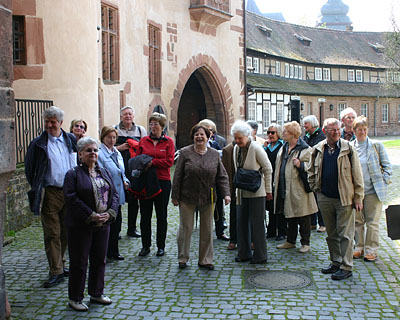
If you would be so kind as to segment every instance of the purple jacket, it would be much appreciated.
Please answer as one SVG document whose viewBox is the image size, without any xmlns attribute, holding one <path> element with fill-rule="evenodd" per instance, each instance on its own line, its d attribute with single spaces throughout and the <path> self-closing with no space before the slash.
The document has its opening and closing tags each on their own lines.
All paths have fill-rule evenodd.
<svg viewBox="0 0 400 320">
<path fill-rule="evenodd" d="M 82 164 L 71 169 L 66 173 L 63 190 L 64 190 L 64 199 L 66 207 L 66 211 L 65 222 L 67 227 L 91 227 L 92 225 L 86 223 L 88 217 L 96 210 L 95 199 L 92 185 L 87 166 Z M 96 171 L 100 172 L 101 176 L 108 182 L 111 188 L 109 194 L 107 210 L 111 217 L 110 222 L 114 220 L 118 211 L 119 201 L 119 197 L 114 185 L 111 177 L 107 170 L 96 166 Z"/>
</svg>

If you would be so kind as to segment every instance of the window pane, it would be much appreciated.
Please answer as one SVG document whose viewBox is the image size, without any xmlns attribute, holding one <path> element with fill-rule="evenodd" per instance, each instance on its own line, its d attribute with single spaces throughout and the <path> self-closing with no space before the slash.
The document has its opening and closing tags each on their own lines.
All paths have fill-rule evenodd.
<svg viewBox="0 0 400 320">
<path fill-rule="evenodd" d="M 270 123 L 270 102 L 264 102 L 263 105 L 263 133 L 265 134 L 267 130 Z"/>
<path fill-rule="evenodd" d="M 249 101 L 248 104 L 248 120 L 255 120 L 256 105 L 256 101 Z"/>
</svg>

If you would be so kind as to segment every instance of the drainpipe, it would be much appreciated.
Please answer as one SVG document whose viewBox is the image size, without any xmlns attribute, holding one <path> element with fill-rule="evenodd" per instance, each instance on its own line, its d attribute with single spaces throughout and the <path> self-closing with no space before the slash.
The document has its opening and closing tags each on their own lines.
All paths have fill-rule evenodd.
<svg viewBox="0 0 400 320">
<path fill-rule="evenodd" d="M 379 96 L 377 96 L 377 98 L 374 103 L 374 136 L 377 136 L 377 127 L 376 125 L 377 121 L 376 117 L 377 107 L 377 103 L 379 99 Z"/>
<path fill-rule="evenodd" d="M 246 35 L 246 10 L 245 5 L 246 1 L 244 0 L 243 0 L 242 4 L 243 8 L 243 37 L 244 45 L 243 52 L 244 58 L 243 62 L 244 68 L 244 94 L 245 98 L 244 105 L 244 114 L 245 120 L 247 117 L 247 106 L 248 102 L 247 85 L 247 64 L 246 60 L 247 56 Z"/>
</svg>

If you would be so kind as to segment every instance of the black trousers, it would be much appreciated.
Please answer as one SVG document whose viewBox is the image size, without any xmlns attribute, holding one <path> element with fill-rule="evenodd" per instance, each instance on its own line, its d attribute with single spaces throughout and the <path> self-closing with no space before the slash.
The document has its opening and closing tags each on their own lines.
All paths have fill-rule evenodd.
<svg viewBox="0 0 400 320">
<path fill-rule="evenodd" d="M 154 205 L 156 213 L 157 221 L 157 247 L 160 249 L 164 249 L 167 232 L 167 210 L 171 189 L 171 180 L 159 180 L 160 186 L 162 190 L 160 194 L 153 198 L 139 201 L 140 203 L 141 220 L 140 221 L 142 245 L 145 248 L 151 248 L 151 221 L 152 217 L 153 205 Z"/>
<path fill-rule="evenodd" d="M 237 213 L 236 198 L 237 197 L 233 196 L 230 203 L 230 220 L 229 225 L 230 239 L 230 243 L 237 243 Z"/>
<path fill-rule="evenodd" d="M 216 192 L 217 196 L 215 208 L 214 212 L 214 216 L 215 228 L 217 237 L 221 236 L 224 232 L 224 209 L 223 200 L 224 200 L 221 193 L 217 187 Z"/>
<path fill-rule="evenodd" d="M 130 192 L 126 192 L 126 197 L 128 204 L 128 219 L 127 223 L 128 227 L 127 234 L 134 232 L 136 229 L 136 225 L 139 208 L 139 200 L 135 198 L 135 196 Z"/>
<path fill-rule="evenodd" d="M 316 226 L 318 224 L 320 226 L 325 226 L 325 225 L 321 212 L 318 207 L 318 212 L 311 215 L 311 224 L 312 226 Z M 316 193 L 314 193 L 314 195 L 317 205 L 318 205 Z"/>
<path fill-rule="evenodd" d="M 118 209 L 117 215 L 115 220 L 110 226 L 109 240 L 108 244 L 107 257 L 113 257 L 119 255 L 119 251 L 118 242 L 119 234 L 121 230 L 122 223 L 122 219 L 121 206 L 119 206 Z"/>
<path fill-rule="evenodd" d="M 311 223 L 310 215 L 305 216 L 293 218 L 287 218 L 288 225 L 287 238 L 287 242 L 294 244 L 296 243 L 296 240 L 298 232 L 298 226 L 301 228 L 299 228 L 301 239 L 300 241 L 302 245 L 310 245 Z"/>
<path fill-rule="evenodd" d="M 276 235 L 281 236 L 286 236 L 287 232 L 287 223 L 286 219 L 282 213 L 283 212 L 277 213 L 275 213 L 274 208 L 273 200 L 268 200 L 266 203 L 266 208 L 268 211 L 268 220 L 267 233 L 267 237 L 275 237 Z"/>
</svg>

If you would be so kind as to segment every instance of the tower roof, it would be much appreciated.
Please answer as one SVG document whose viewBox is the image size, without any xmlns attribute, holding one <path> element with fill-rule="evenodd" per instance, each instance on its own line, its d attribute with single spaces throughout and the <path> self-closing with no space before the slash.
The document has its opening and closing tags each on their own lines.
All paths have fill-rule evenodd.
<svg viewBox="0 0 400 320">
<path fill-rule="evenodd" d="M 349 11 L 349 7 L 340 0 L 329 0 L 321 7 L 321 16 L 320 20 L 316 26 L 325 26 L 328 28 L 340 30 L 346 30 L 347 27 L 351 27 L 352 23 L 350 19 L 347 15 L 348 11 Z"/>
</svg>

